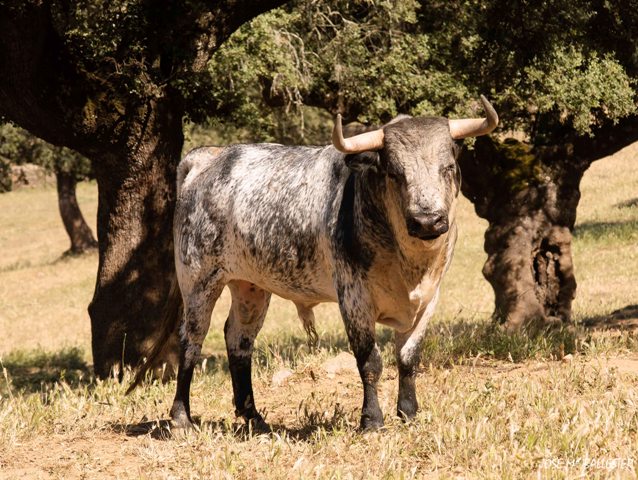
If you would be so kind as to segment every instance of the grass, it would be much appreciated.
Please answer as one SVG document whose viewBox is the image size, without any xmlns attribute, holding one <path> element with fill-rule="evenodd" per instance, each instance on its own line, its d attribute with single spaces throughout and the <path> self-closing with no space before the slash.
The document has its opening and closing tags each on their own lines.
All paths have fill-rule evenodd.
<svg viewBox="0 0 638 480">
<path fill-rule="evenodd" d="M 256 346 L 254 374 L 257 405 L 274 427 L 272 435 L 253 435 L 235 419 L 222 328 L 230 301 L 226 292 L 218 302 L 204 348 L 205 359 L 194 377 L 192 401 L 201 433 L 166 439 L 166 420 L 175 385 L 153 383 L 124 397 L 126 382 L 96 381 L 91 374 L 89 317 L 86 311 L 92 292 L 98 256 L 60 258 L 68 243 L 58 216 L 53 187 L 36 190 L 23 190 L 0 196 L 0 368 L 0 478 L 424 478 L 636 478 L 638 455 L 638 336 L 632 331 L 587 332 L 577 327 L 538 337 L 507 336 L 489 325 L 494 295 L 480 273 L 484 261 L 482 238 L 486 225 L 463 198 L 459 210 L 460 235 L 453 265 L 446 278 L 439 308 L 427 336 L 417 388 L 421 409 L 416 420 L 407 426 L 394 416 L 397 390 L 392 336 L 386 328 L 377 329 L 385 367 L 379 390 L 387 427 L 384 431 L 362 435 L 356 431 L 362 395 L 357 373 L 347 368 L 335 374 L 327 371 L 325 362 L 348 348 L 336 305 L 320 305 L 316 311 L 321 346 L 311 353 L 292 304 L 275 298 Z M 612 311 L 638 303 L 638 222 L 636 145 L 592 166 L 585 176 L 573 248 L 579 287 L 573 310 L 578 321 L 606 318 Z M 78 198 L 87 218 L 94 219 L 97 202 L 94 184 L 81 184 Z M 293 374 L 281 387 L 272 384 L 272 375 L 287 367 Z"/>
</svg>

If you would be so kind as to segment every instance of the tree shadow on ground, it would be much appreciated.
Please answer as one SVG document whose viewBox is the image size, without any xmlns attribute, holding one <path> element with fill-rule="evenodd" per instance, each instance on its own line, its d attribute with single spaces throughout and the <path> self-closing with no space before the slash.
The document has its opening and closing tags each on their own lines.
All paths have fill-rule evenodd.
<svg viewBox="0 0 638 480">
<path fill-rule="evenodd" d="M 11 388 L 27 393 L 41 391 L 45 385 L 57 383 L 63 381 L 71 387 L 77 387 L 81 385 L 91 383 L 91 370 L 89 366 L 84 360 L 84 356 L 82 350 L 78 348 L 70 348 L 55 352 L 46 352 L 41 350 L 31 351 L 20 351 L 12 352 L 2 359 L 2 365 L 6 370 L 6 374 Z M 4 382 L 2 389 L 8 388 L 7 382 Z"/>
<path fill-rule="evenodd" d="M 474 361 L 479 357 L 487 359 L 502 360 L 519 363 L 529 359 L 557 359 L 576 350 L 577 331 L 570 325 L 551 326 L 534 334 L 529 334 L 524 332 L 510 333 L 499 325 L 492 322 L 469 322 L 461 320 L 454 322 L 436 322 L 428 328 L 423 344 L 422 364 L 437 367 L 447 367 Z"/>
<path fill-rule="evenodd" d="M 95 256 L 97 260 L 97 249 L 92 249 L 81 253 L 69 253 L 69 249 L 56 258 L 33 262 L 32 260 L 18 260 L 12 263 L 0 266 L 0 274 L 14 272 L 26 269 L 41 268 L 55 266 L 64 263 L 70 262 L 76 259 Z"/>
<path fill-rule="evenodd" d="M 580 324 L 585 328 L 596 330 L 609 330 L 613 329 L 624 330 L 633 330 L 638 329 L 638 304 L 631 305 L 628 305 L 609 314 L 594 316 L 584 319 Z"/>
<path fill-rule="evenodd" d="M 631 208 L 638 207 L 638 197 L 631 199 L 615 204 L 614 207 L 622 209 L 623 208 Z"/>
<path fill-rule="evenodd" d="M 626 220 L 628 221 L 608 222 L 586 222 L 575 226 L 573 234 L 574 238 L 584 240 L 600 240 L 608 238 L 612 238 L 616 240 L 630 240 L 638 235 L 638 220 Z"/>
</svg>

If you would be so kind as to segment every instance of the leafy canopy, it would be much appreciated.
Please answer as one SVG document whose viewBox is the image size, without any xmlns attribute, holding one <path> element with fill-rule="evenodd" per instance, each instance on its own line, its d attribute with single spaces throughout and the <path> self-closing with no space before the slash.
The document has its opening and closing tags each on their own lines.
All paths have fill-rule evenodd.
<svg viewBox="0 0 638 480">
<path fill-rule="evenodd" d="M 26 163 L 32 163 L 40 166 L 51 172 L 61 172 L 74 174 L 77 180 L 83 180 L 91 177 L 91 166 L 89 160 L 85 157 L 70 149 L 63 147 L 54 146 L 38 138 L 27 131 L 10 123 L 0 124 L 0 191 L 6 191 L 11 189 L 10 174 L 10 165 L 20 165 Z"/>
<path fill-rule="evenodd" d="M 383 122 L 399 113 L 460 116 L 477 115 L 477 96 L 486 93 L 497 105 L 504 129 L 524 130 L 536 144 L 556 142 L 556 132 L 584 135 L 606 120 L 616 120 L 636 112 L 636 80 L 638 49 L 627 48 L 629 44 L 636 45 L 637 14 L 622 16 L 628 2 L 637 10 L 636 1 L 552 0 L 547 2 L 458 0 L 454 1 L 370 0 L 316 2 L 309 0 L 300 0 L 259 17 L 237 31 L 213 57 L 208 69 L 215 80 L 212 92 L 215 101 L 229 112 L 224 122 L 239 126 L 256 139 L 280 139 L 281 122 L 298 127 L 286 140 L 309 141 L 305 132 L 306 106 L 319 107 L 332 114 L 340 112 L 349 119 L 369 123 Z M 610 40 L 603 30 L 608 28 L 625 38 Z"/>
</svg>

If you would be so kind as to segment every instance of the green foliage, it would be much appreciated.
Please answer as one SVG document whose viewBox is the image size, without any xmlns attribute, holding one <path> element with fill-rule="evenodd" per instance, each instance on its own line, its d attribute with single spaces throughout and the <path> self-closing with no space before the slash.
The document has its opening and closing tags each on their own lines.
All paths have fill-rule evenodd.
<svg viewBox="0 0 638 480">
<path fill-rule="evenodd" d="M 319 107 L 333 113 L 342 112 L 352 120 L 357 119 L 366 123 L 385 122 L 400 112 L 425 113 L 439 113 L 462 110 L 467 106 L 468 92 L 451 74 L 432 67 L 429 37 L 417 31 L 416 14 L 418 3 L 414 1 L 370 2 L 315 2 L 301 1 L 286 9 L 280 9 L 257 18 L 234 34 L 214 56 L 209 68 L 213 77 L 219 80 L 214 94 L 219 102 L 225 102 L 231 112 L 232 123 L 242 126 L 263 139 L 280 139 L 281 131 L 296 125 L 296 133 L 288 137 L 293 140 L 306 141 L 307 112 L 303 108 L 304 104 Z"/>
<path fill-rule="evenodd" d="M 11 164 L 16 165 L 27 163 L 33 163 L 53 172 L 59 172 L 74 173 L 79 181 L 91 177 L 91 166 L 89 160 L 77 153 L 67 148 L 54 146 L 34 136 L 27 131 L 9 123 L 0 124 L 0 184 L 7 187 L 5 191 L 10 190 L 9 168 Z"/>
<path fill-rule="evenodd" d="M 77 0 L 73 1 L 49 0 L 49 4 L 53 26 L 62 42 L 76 73 L 83 77 L 85 98 L 84 123 L 89 125 L 105 121 L 104 117 L 120 119 L 150 101 L 169 96 L 178 101 L 190 118 L 201 121 L 213 114 L 223 114 L 219 100 L 213 95 L 217 80 L 205 69 L 211 53 L 234 28 L 238 18 L 251 17 L 250 11 L 258 12 L 265 7 L 245 5 L 242 11 L 230 1 L 225 12 L 221 4 L 196 0 L 157 3 L 140 0 Z"/>
<path fill-rule="evenodd" d="M 160 85 L 164 84 L 176 73 L 184 74 L 184 70 L 172 71 L 174 67 L 186 65 L 189 59 L 196 55 L 196 48 L 183 49 L 183 42 L 187 35 L 185 30 L 181 38 L 172 38 L 159 32 L 168 32 L 169 22 L 178 23 L 176 7 L 169 4 L 163 5 L 161 9 L 140 0 L 79 0 L 72 2 L 51 1 L 51 9 L 54 25 L 81 71 L 91 80 L 99 80 L 103 88 L 113 88 L 129 97 L 144 100 L 158 95 Z M 194 9 L 197 2 L 188 2 Z M 193 25 L 192 30 L 198 29 Z"/>
<path fill-rule="evenodd" d="M 634 44 L 637 20 L 633 14 L 622 24 L 616 10 L 632 0 L 599 3 L 592 0 L 535 2 L 514 2 L 463 0 L 448 2 L 404 0 L 381 1 L 373 0 L 312 2 L 308 0 L 298 0 L 287 7 L 262 15 L 236 32 L 218 52 L 209 66 L 212 76 L 220 81 L 213 87 L 215 100 L 229 111 L 229 121 L 260 139 L 281 139 L 277 126 L 283 123 L 304 125 L 303 105 L 312 105 L 368 124 L 383 122 L 400 113 L 460 116 L 476 114 L 478 93 L 485 93 L 496 102 L 503 129 L 525 130 L 533 144 L 547 143 L 558 130 L 584 134 L 605 120 L 616 120 L 636 111 L 635 55 L 628 54 L 624 43 L 608 41 L 600 31 L 608 25 Z M 296 139 L 306 140 L 301 126 Z"/>
<path fill-rule="evenodd" d="M 543 168 L 539 159 L 532 153 L 532 149 L 530 145 L 513 139 L 506 139 L 505 141 L 492 144 L 496 150 L 496 155 L 499 161 L 491 164 L 493 179 L 499 184 L 498 188 L 502 188 L 513 193 L 520 191 L 528 187 L 532 183 L 542 182 Z"/>
<path fill-rule="evenodd" d="M 483 92 L 490 92 L 496 103 L 504 129 L 524 129 L 534 144 L 551 143 L 561 136 L 556 133 L 570 131 L 577 135 L 585 134 L 606 119 L 614 120 L 636 112 L 635 64 L 625 50 L 625 42 L 635 45 L 638 22 L 635 15 L 625 15 L 621 3 L 633 4 L 632 11 L 637 7 L 635 0 L 613 2 L 551 0 L 539 3 L 528 0 L 512 2 L 494 0 L 449 2 L 447 6 L 434 2 L 425 2 L 423 15 L 438 16 L 429 32 L 438 38 L 438 53 L 457 71 L 466 75 L 473 87 Z M 619 13 L 624 20 L 623 31 L 624 41 L 610 42 L 608 31 L 617 27 Z"/>
<path fill-rule="evenodd" d="M 514 99 L 520 110 L 527 108 L 534 115 L 558 115 L 559 122 L 569 124 L 580 134 L 590 132 L 592 126 L 599 124 L 604 119 L 617 119 L 635 112 L 636 108 L 634 87 L 636 81 L 631 79 L 620 64 L 610 54 L 600 58 L 596 52 L 586 53 L 571 47 L 556 46 L 554 50 L 544 58 L 536 58 L 530 67 L 525 68 L 519 78 L 520 82 L 509 86 L 504 92 L 510 99 Z"/>
</svg>

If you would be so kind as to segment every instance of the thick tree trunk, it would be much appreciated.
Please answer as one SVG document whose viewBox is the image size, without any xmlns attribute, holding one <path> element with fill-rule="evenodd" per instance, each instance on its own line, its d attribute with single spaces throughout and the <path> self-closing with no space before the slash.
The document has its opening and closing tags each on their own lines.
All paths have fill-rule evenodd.
<svg viewBox="0 0 638 480">
<path fill-rule="evenodd" d="M 98 244 L 94 237 L 92 232 L 85 220 L 79 207 L 76 196 L 76 190 L 77 182 L 74 174 L 61 171 L 55 171 L 56 179 L 59 211 L 66 231 L 69 237 L 71 244 L 70 249 L 64 254 L 81 254 L 93 249 L 97 248 Z"/>
<path fill-rule="evenodd" d="M 490 222 L 485 237 L 485 251 L 489 255 L 482 272 L 495 291 L 494 320 L 512 332 L 523 330 L 533 331 L 553 325 L 570 323 L 572 302 L 576 292 L 576 285 L 571 250 L 572 236 L 580 194 L 579 186 L 583 175 L 592 162 L 611 154 L 638 139 L 638 117 L 629 117 L 616 124 L 609 122 L 595 131 L 595 135 L 566 138 L 552 146 L 534 147 L 512 140 L 500 143 L 488 136 L 477 139 L 474 150 L 464 150 L 459 160 L 463 177 L 462 192 L 473 204 L 478 215 Z"/>
<path fill-rule="evenodd" d="M 178 307 L 169 294 L 175 274 L 172 243 L 172 219 L 175 197 L 175 173 L 183 142 L 181 126 L 181 111 L 166 100 L 151 103 L 138 133 L 121 151 L 110 152 L 93 159 L 99 192 L 98 219 L 98 236 L 100 249 L 98 275 L 94 296 L 89 308 L 92 332 L 92 347 L 96 376 L 106 377 L 114 366 L 138 364 L 146 354 L 155 339 L 165 315 L 174 315 Z M 163 360 L 171 366 L 176 364 L 177 340 L 175 335 L 169 340 Z"/>
<path fill-rule="evenodd" d="M 460 161 L 463 178 L 463 192 L 474 204 L 478 215 L 490 221 L 485 236 L 485 251 L 489 255 L 482 272 L 494 289 L 495 299 L 494 320 L 512 332 L 521 330 L 534 331 L 552 324 L 562 324 L 571 322 L 571 305 L 577 289 L 571 253 L 571 234 L 576 216 L 576 210 L 580 196 L 579 183 L 590 162 L 578 162 L 569 156 L 554 158 L 548 165 L 542 154 L 519 142 L 511 141 L 499 144 L 489 138 L 482 138 L 476 141 L 475 150 L 463 152 Z"/>
</svg>

